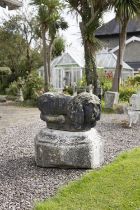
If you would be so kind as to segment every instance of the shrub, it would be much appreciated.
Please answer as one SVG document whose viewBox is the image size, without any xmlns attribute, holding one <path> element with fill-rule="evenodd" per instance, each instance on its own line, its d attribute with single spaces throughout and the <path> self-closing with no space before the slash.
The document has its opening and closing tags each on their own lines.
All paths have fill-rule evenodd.
<svg viewBox="0 0 140 210">
<path fill-rule="evenodd" d="M 139 87 L 140 83 L 140 75 L 136 75 L 135 77 L 131 78 L 129 78 L 126 82 L 127 85 L 132 85 L 133 86 L 138 85 Z"/>
<path fill-rule="evenodd" d="M 64 93 L 69 95 L 73 95 L 73 88 L 70 86 L 65 86 L 63 90 Z"/>
<path fill-rule="evenodd" d="M 113 77 L 112 71 L 107 72 L 102 68 L 98 69 L 97 68 L 98 76 L 103 92 L 103 94 L 107 91 L 111 90 L 112 85 L 112 81 Z"/>
<path fill-rule="evenodd" d="M 0 67 L 0 76 L 6 75 L 10 75 L 11 73 L 11 71 L 9 67 Z"/>
<path fill-rule="evenodd" d="M 19 91 L 19 89 L 21 89 L 23 87 L 24 81 L 20 76 L 18 79 L 18 80 L 11 83 L 10 84 L 8 88 L 6 90 L 6 94 L 12 96 L 17 96 Z"/>
<path fill-rule="evenodd" d="M 124 85 L 126 86 L 121 86 L 120 89 L 120 93 L 119 97 L 121 101 L 129 101 L 129 98 L 133 95 L 131 94 L 135 94 L 137 92 L 138 88 L 138 86 L 132 86 Z"/>
<path fill-rule="evenodd" d="M 33 72 L 29 75 L 25 81 L 20 78 L 16 81 L 12 82 L 6 90 L 7 95 L 13 96 L 17 96 L 18 94 L 19 89 L 21 88 L 23 92 L 24 101 L 25 100 L 29 100 L 33 101 L 31 102 L 33 105 L 35 100 L 36 102 L 37 97 L 41 94 L 43 93 L 43 85 L 44 87 L 43 81 L 38 75 L 35 71 Z"/>
<path fill-rule="evenodd" d="M 19 82 L 15 81 L 11 83 L 10 83 L 9 87 L 6 89 L 6 94 L 8 95 L 17 96 L 18 90 L 18 83 Z"/>
<path fill-rule="evenodd" d="M 1 94 L 5 94 L 6 90 L 7 87 L 8 89 L 9 83 L 8 81 L 9 77 L 10 76 L 6 75 L 1 76 L 0 74 L 0 92 Z"/>
<path fill-rule="evenodd" d="M 102 83 L 103 94 L 107 91 L 111 90 L 112 84 L 112 80 L 108 79 L 107 79 L 103 82 L 105 83 Z"/>
<path fill-rule="evenodd" d="M 136 82 L 139 86 L 140 84 L 140 75 L 136 75 L 134 78 L 135 84 Z"/>
<path fill-rule="evenodd" d="M 4 87 L 3 88 L 3 84 L 0 80 L 0 94 L 3 94 L 1 95 L 5 94 Z"/>
<path fill-rule="evenodd" d="M 0 67 L 0 92 L 1 94 L 5 94 L 5 90 L 9 85 L 9 81 L 8 83 L 9 77 L 9 76 L 11 73 L 11 71 L 9 67 Z"/>
<path fill-rule="evenodd" d="M 38 76 L 37 71 L 36 73 L 35 71 L 31 73 L 26 80 L 23 87 L 23 92 L 24 100 L 36 100 L 38 96 L 42 94 L 43 92 L 44 82 L 43 84 L 43 79 Z"/>
<path fill-rule="evenodd" d="M 77 81 L 77 87 L 79 88 L 88 86 L 87 85 L 86 81 L 86 77 L 85 73 L 83 73 L 82 80 Z"/>
</svg>

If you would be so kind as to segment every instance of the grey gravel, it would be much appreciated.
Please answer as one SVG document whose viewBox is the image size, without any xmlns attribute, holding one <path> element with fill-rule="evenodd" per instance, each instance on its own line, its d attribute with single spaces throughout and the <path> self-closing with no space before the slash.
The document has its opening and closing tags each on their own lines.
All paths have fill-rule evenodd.
<svg viewBox="0 0 140 210">
<path fill-rule="evenodd" d="M 37 117 L 33 122 L 28 120 L 23 124 L 14 125 L 13 127 L 9 127 L 0 129 L 0 210 L 31 210 L 36 202 L 47 198 L 55 194 L 60 186 L 62 186 L 70 181 L 78 178 L 84 174 L 87 170 L 74 169 L 76 170 L 71 169 L 67 170 L 62 169 L 40 168 L 36 167 L 34 159 L 34 138 L 36 134 L 39 130 L 46 125 L 42 122 Z M 105 139 L 105 164 L 113 160 L 115 156 L 122 151 L 131 149 L 135 147 L 140 146 L 140 126 L 136 125 L 131 129 L 127 128 L 123 128 L 121 121 L 127 119 L 125 115 L 112 114 L 110 115 L 102 115 L 102 119 L 98 122 L 96 127 L 97 129 Z"/>
</svg>

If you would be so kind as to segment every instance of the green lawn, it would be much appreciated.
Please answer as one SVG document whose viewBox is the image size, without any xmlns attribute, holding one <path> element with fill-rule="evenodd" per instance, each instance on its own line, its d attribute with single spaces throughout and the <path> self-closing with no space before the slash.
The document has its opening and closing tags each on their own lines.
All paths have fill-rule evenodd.
<svg viewBox="0 0 140 210">
<path fill-rule="evenodd" d="M 124 153 L 117 158 L 114 162 L 106 166 L 99 170 L 93 170 L 84 175 L 80 180 L 72 182 L 58 192 L 56 196 L 42 203 L 38 203 L 35 208 L 35 210 L 140 210 L 140 147 L 130 152 Z"/>
</svg>

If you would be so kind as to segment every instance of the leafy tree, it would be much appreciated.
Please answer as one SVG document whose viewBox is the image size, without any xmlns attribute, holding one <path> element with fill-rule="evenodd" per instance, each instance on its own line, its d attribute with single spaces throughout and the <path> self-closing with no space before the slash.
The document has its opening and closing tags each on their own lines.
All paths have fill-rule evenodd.
<svg viewBox="0 0 140 210">
<path fill-rule="evenodd" d="M 0 66 L 9 66 L 12 71 L 12 80 L 16 80 L 19 76 L 22 77 L 27 77 L 27 76 L 32 70 L 37 68 L 41 65 L 42 61 L 41 60 L 41 56 L 38 52 L 38 48 L 35 45 L 35 36 L 36 36 L 33 28 L 34 24 L 33 22 L 34 20 L 32 17 L 31 20 L 27 20 L 24 15 L 21 16 L 17 15 L 16 16 L 12 16 L 7 22 L 7 20 L 3 22 L 3 24 L 0 28 L 0 45 L 1 49 L 0 54 Z M 34 42 L 34 49 L 33 46 L 32 48 L 33 44 L 32 42 Z"/>
<path fill-rule="evenodd" d="M 36 19 L 31 12 L 27 12 L 27 15 L 25 12 L 21 12 L 23 13 L 10 17 L 10 19 L 9 20 L 4 22 L 5 29 L 14 34 L 19 34 L 25 41 L 25 51 L 24 49 L 26 56 L 26 62 L 23 64 L 26 65 L 26 70 L 28 75 L 34 68 L 34 61 L 32 58 L 32 53 L 33 51 L 37 51 L 39 49 L 36 46 L 36 44 L 38 37 L 37 37 L 35 28 L 36 26 Z"/>
<path fill-rule="evenodd" d="M 24 60 L 26 55 L 25 54 L 25 49 L 26 45 L 25 41 L 20 34 L 14 34 L 10 31 L 4 27 L 0 27 L 0 62 L 0 66 L 7 66 L 11 69 L 12 73 L 12 75 L 11 75 L 13 80 L 17 79 L 17 77 L 22 75 L 23 74 L 23 70 L 21 67 L 21 62 L 22 64 Z"/>
<path fill-rule="evenodd" d="M 30 74 L 34 67 L 33 62 L 34 62 L 32 54 L 34 54 L 34 51 L 36 51 L 39 49 L 36 46 L 36 41 L 38 38 L 36 34 L 35 28 L 36 26 L 36 18 L 31 14 L 27 16 L 25 13 L 22 13 L 22 16 L 18 16 L 18 22 L 17 22 L 19 33 L 21 33 L 23 37 L 26 41 L 26 66 L 28 70 L 28 74 Z M 33 47 L 34 45 L 34 49 Z"/>
<path fill-rule="evenodd" d="M 118 55 L 116 68 L 113 81 L 112 88 L 113 91 L 119 91 L 119 86 L 121 73 L 123 68 L 123 61 L 125 49 L 125 45 L 127 32 L 127 27 L 130 19 L 136 17 L 134 16 L 140 14 L 140 1 L 138 0 L 115 0 L 113 1 L 113 5 L 115 8 L 116 17 L 118 20 L 120 25 L 119 50 Z"/>
<path fill-rule="evenodd" d="M 36 71 L 32 71 L 29 75 L 27 79 L 26 78 L 25 82 L 23 86 L 23 91 L 24 99 L 26 100 L 31 99 L 36 101 L 39 95 L 43 93 L 43 86 L 44 86 L 42 78 L 40 78 Z"/>
<path fill-rule="evenodd" d="M 57 36 L 59 37 L 55 37 L 57 38 L 55 39 L 52 47 L 52 58 L 58 57 L 59 56 L 63 54 L 61 53 L 65 51 L 65 40 L 61 37 Z"/>
<path fill-rule="evenodd" d="M 103 1 L 97 0 L 76 0 L 78 1 L 72 0 L 67 0 L 67 1 L 71 6 L 81 17 L 80 29 L 81 31 L 84 48 L 85 56 L 85 70 L 87 85 L 88 85 L 92 84 L 94 87 L 94 93 L 97 94 L 97 75 L 95 57 L 95 53 L 100 47 L 100 43 L 98 39 L 95 36 L 96 29 L 100 26 L 101 22 L 101 19 L 104 11 L 108 8 L 109 4 L 110 1 L 106 0 L 101 0 Z"/>
<path fill-rule="evenodd" d="M 10 68 L 8 67 L 0 67 L 0 93 L 4 93 L 5 89 L 7 86 L 8 77 L 10 76 L 11 72 Z"/>
</svg>

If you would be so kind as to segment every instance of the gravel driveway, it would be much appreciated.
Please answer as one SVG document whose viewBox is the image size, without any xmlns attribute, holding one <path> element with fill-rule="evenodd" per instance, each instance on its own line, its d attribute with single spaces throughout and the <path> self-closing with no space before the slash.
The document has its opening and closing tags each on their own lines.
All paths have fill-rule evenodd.
<svg viewBox="0 0 140 210">
<path fill-rule="evenodd" d="M 52 169 L 40 168 L 36 167 L 34 159 L 34 138 L 36 134 L 41 128 L 45 127 L 45 123 L 39 120 L 39 113 L 37 109 L 22 109 L 6 106 L 0 106 L 0 177 L 0 210 L 31 210 L 36 201 L 43 200 L 48 197 L 54 195 L 59 187 L 65 184 L 69 181 L 77 178 L 83 174 L 85 170 L 69 169 L 71 170 L 57 169 Z M 108 115 L 104 114 L 101 119 L 98 123 L 96 127 L 97 129 L 105 139 L 105 163 L 109 162 L 119 153 L 124 150 L 127 150 L 135 147 L 140 146 L 140 132 L 139 125 L 135 125 L 132 129 L 123 128 L 121 122 L 126 119 L 125 115 L 112 114 Z M 18 118 L 17 115 L 16 109 L 18 109 Z M 8 120 L 6 124 L 5 118 Z"/>
</svg>

